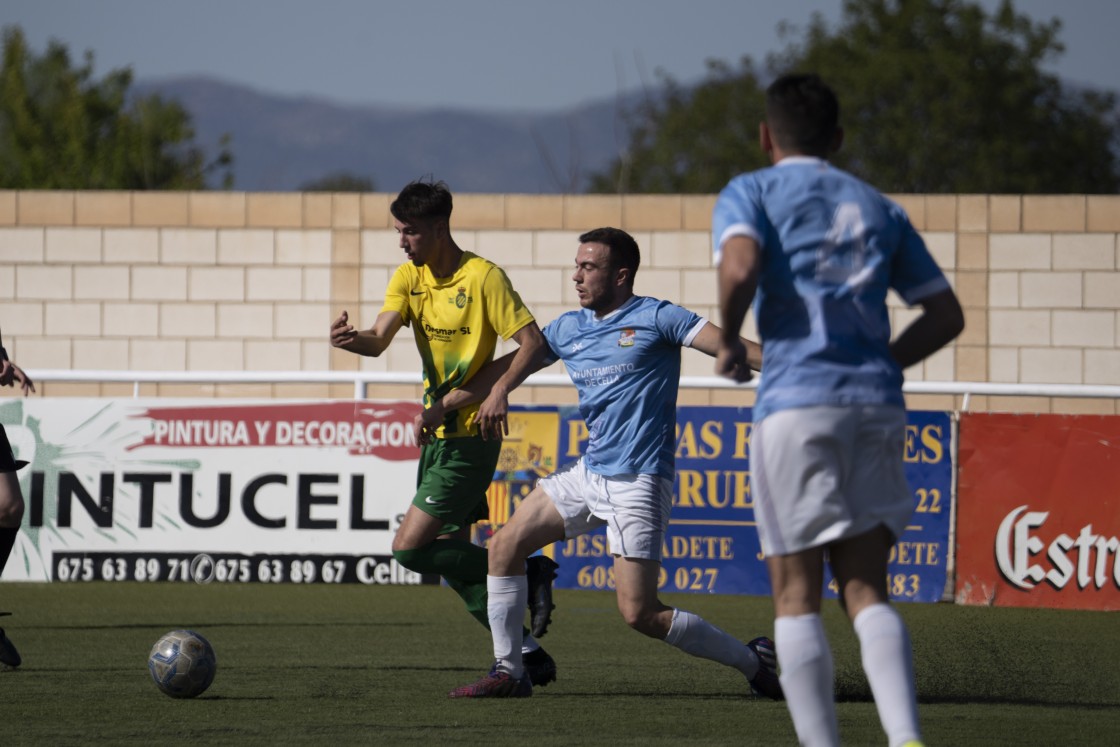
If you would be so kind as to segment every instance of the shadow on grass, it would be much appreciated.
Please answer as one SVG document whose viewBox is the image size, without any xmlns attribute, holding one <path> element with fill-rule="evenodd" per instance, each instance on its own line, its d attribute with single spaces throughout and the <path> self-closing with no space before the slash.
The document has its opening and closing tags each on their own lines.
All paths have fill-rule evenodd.
<svg viewBox="0 0 1120 747">
<path fill-rule="evenodd" d="M 1061 708 L 1074 708 L 1092 710 L 1112 711 L 1119 707 L 1120 703 L 1093 703 L 1081 701 L 1045 699 L 1038 698 L 1004 697 L 993 695 L 948 695 L 946 696 L 918 697 L 919 704 L 940 705 L 1007 705 Z"/>
<path fill-rule="evenodd" d="M 271 628 L 291 628 L 312 627 L 317 629 L 328 628 L 334 629 L 349 628 L 397 628 L 416 627 L 416 623 L 408 622 L 320 622 L 316 621 L 300 622 L 248 621 L 244 622 L 217 622 L 208 620 L 191 622 L 154 622 L 106 625 L 36 625 L 23 627 L 23 632 L 44 630 L 65 631 L 130 630 L 156 629 L 160 630 L 181 629 L 244 628 L 264 627 Z"/>
<path fill-rule="evenodd" d="M 650 691 L 632 690 L 608 692 L 598 691 L 565 691 L 549 691 L 542 693 L 550 699 L 600 699 L 604 700 L 638 698 L 643 699 L 656 698 L 676 700 L 711 701 L 721 701 L 732 702 L 747 701 L 765 703 L 777 702 L 766 698 L 755 697 L 744 694 L 726 693 L 698 693 L 694 691 L 676 691 L 658 690 Z M 540 691 L 534 688 L 534 695 Z"/>
<path fill-rule="evenodd" d="M 981 694 L 967 693 L 925 694 L 918 692 L 918 705 L 1004 705 L 1067 708 L 1081 708 L 1099 710 L 1115 709 L 1120 703 L 1112 703 L 1090 702 L 1067 699 L 1062 700 L 1004 694 Z M 873 699 L 870 688 L 853 687 L 836 687 L 836 703 L 872 703 Z"/>
<path fill-rule="evenodd" d="M 478 673 L 478 667 L 460 666 L 428 666 L 406 665 L 385 665 L 379 666 L 358 667 L 363 669 L 367 669 L 375 671 L 405 671 L 428 672 L 457 672 Z"/>
<path fill-rule="evenodd" d="M 235 696 L 213 695 L 200 695 L 190 700 L 201 701 L 222 701 L 239 702 L 262 701 L 272 701 L 276 699 L 271 696 Z"/>
</svg>

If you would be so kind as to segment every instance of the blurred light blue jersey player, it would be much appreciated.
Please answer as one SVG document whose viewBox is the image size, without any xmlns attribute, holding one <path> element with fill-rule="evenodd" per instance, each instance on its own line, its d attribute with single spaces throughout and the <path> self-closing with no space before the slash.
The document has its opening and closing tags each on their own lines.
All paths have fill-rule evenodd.
<svg viewBox="0 0 1120 747">
<path fill-rule="evenodd" d="M 673 479 L 676 409 L 681 364 L 680 347 L 689 345 L 707 322 L 695 313 L 667 301 L 634 295 L 619 308 L 599 319 L 590 308 L 567 312 L 544 328 L 543 334 L 551 350 L 545 364 L 562 359 L 579 393 L 579 409 L 590 431 L 585 457 L 588 470 L 601 475 L 650 474 Z"/>
<path fill-rule="evenodd" d="M 722 190 L 713 214 L 713 234 L 717 266 L 723 244 L 734 235 L 753 238 L 762 250 L 762 269 L 755 304 L 758 329 L 765 348 L 766 372 L 760 383 L 753 416 L 756 423 L 777 410 L 822 405 L 881 404 L 903 407 L 902 371 L 890 350 L 890 326 L 886 298 L 892 287 L 909 306 L 950 286 L 903 210 L 866 183 L 816 157 L 793 156 L 769 168 L 737 176 Z"/>
<path fill-rule="evenodd" d="M 751 492 L 760 541 L 767 563 L 775 609 L 775 643 L 786 701 L 800 744 L 830 747 L 841 744 L 833 694 L 834 664 L 820 614 L 825 563 L 831 568 L 861 649 L 861 660 L 890 747 L 918 744 L 921 738 L 910 639 L 904 621 L 890 605 L 886 579 L 890 548 L 905 529 L 915 506 L 902 464 L 906 420 L 902 372 L 951 341 L 963 327 L 963 312 L 947 281 L 902 210 L 870 186 L 826 162 L 843 140 L 837 97 L 817 75 L 781 75 L 766 91 L 766 120 L 759 125 L 759 142 L 774 166 L 733 178 L 718 198 L 712 221 L 719 273 L 719 305 L 724 335 L 717 353 L 717 372 L 741 382 L 745 353 L 737 333 L 753 303 L 766 363 L 754 408 L 750 452 Z M 922 312 L 892 341 L 886 295 L 892 287 L 908 304 L 921 306 Z"/>
</svg>

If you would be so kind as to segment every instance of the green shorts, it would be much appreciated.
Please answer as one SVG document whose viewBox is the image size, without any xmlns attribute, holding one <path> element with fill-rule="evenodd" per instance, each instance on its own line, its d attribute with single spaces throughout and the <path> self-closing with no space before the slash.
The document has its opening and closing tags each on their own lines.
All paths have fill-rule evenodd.
<svg viewBox="0 0 1120 747">
<path fill-rule="evenodd" d="M 500 440 L 484 440 L 479 436 L 439 439 L 421 447 L 417 478 L 417 490 L 412 504 L 418 509 L 446 522 L 440 534 L 452 533 L 489 517 L 487 490 L 493 479 L 502 444 Z"/>
</svg>

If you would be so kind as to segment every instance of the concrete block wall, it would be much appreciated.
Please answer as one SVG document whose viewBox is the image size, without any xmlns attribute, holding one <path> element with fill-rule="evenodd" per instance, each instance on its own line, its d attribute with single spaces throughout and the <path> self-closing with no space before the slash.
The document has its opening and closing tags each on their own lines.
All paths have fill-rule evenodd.
<svg viewBox="0 0 1120 747">
<path fill-rule="evenodd" d="M 377 314 L 390 273 L 403 258 L 388 210 L 391 194 L 0 191 L 0 328 L 11 356 L 27 369 L 254 370 L 357 370 L 419 371 L 419 361 L 407 332 L 380 359 L 361 359 L 327 345 L 328 324 L 344 307 L 359 324 L 368 325 Z M 896 195 L 952 281 L 966 309 L 968 327 L 957 343 L 907 372 L 908 380 L 1120 384 L 1120 196 Z M 613 224 L 634 233 L 644 253 L 636 284 L 639 292 L 669 298 L 717 320 L 709 231 L 714 195 L 520 195 L 456 194 L 451 230 L 459 245 L 501 263 L 543 324 L 576 305 L 570 273 L 579 233 L 590 228 Z M 150 385 L 140 387 L 144 396 L 350 397 L 350 385 Z M 971 410 L 1118 413 L 1113 400 L 972 397 Z M 132 385 L 103 383 L 48 383 L 39 388 L 47 396 L 132 396 Z M 719 390 L 681 391 L 684 404 L 750 404 L 750 392 Z M 525 388 L 517 402 L 573 403 L 569 388 Z M 911 396 L 913 407 L 958 408 L 961 396 Z M 684 374 L 711 375 L 711 359 L 686 350 Z M 415 399 L 418 386 L 377 387 L 372 396 Z M 915 315 L 895 300 L 891 310 L 896 331 Z"/>
</svg>

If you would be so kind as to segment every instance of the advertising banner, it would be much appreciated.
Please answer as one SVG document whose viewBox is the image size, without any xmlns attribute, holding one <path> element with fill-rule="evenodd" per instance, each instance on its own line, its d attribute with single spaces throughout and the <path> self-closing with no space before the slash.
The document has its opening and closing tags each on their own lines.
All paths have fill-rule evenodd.
<svg viewBox="0 0 1120 747">
<path fill-rule="evenodd" d="M 959 451 L 956 600 L 963 604 L 1108 610 L 1120 609 L 1120 416 L 1029 415 L 966 413 L 961 417 Z"/>
<path fill-rule="evenodd" d="M 392 536 L 414 493 L 417 447 L 411 425 L 418 403 L 241 401 L 216 405 L 213 400 L 26 399 L 9 400 L 0 405 L 0 416 L 17 456 L 31 464 L 18 472 L 26 506 L 23 526 L 4 574 L 4 580 L 258 582 L 335 583 L 420 583 L 420 576 L 398 566 L 390 554 Z"/>
<path fill-rule="evenodd" d="M 752 425 L 750 408 L 723 407 L 679 407 L 678 414 L 674 502 L 669 532 L 663 547 L 663 567 L 659 584 L 662 591 L 770 595 L 770 586 L 759 543 L 750 491 L 749 441 Z M 904 460 L 916 511 L 909 527 L 892 551 L 888 582 L 889 591 L 895 600 L 933 602 L 941 599 L 946 587 L 952 474 L 950 418 L 946 413 L 909 412 Z M 556 585 L 561 588 L 614 589 L 612 561 L 607 548 L 604 528 L 557 545 L 550 553 L 561 563 Z M 559 410 L 560 427 L 557 448 L 560 464 L 577 459 L 587 438 L 587 430 L 575 407 Z M 826 596 L 835 596 L 837 586 L 826 576 Z"/>
<path fill-rule="evenodd" d="M 400 567 L 391 557 L 391 539 L 414 494 L 418 449 L 411 427 L 418 403 L 152 400 L 50 399 L 28 398 L 0 404 L 0 416 L 18 457 L 32 463 L 18 473 L 28 509 L 3 580 L 355 583 L 419 583 L 430 580 Z M 663 548 L 662 591 L 769 595 L 769 583 L 760 551 L 750 491 L 749 443 L 752 423 L 749 408 L 681 407 L 678 418 L 673 517 Z M 930 602 L 940 599 L 945 583 L 951 473 L 949 418 L 944 413 L 910 413 L 904 458 L 915 497 L 914 521 L 894 550 L 888 584 L 895 599 Z M 490 522 L 476 527 L 474 540 L 483 545 L 543 476 L 578 458 L 587 441 L 587 428 L 575 407 L 515 407 L 489 495 Z M 544 550 L 560 562 L 557 588 L 614 589 L 613 569 L 603 528 Z"/>
</svg>

